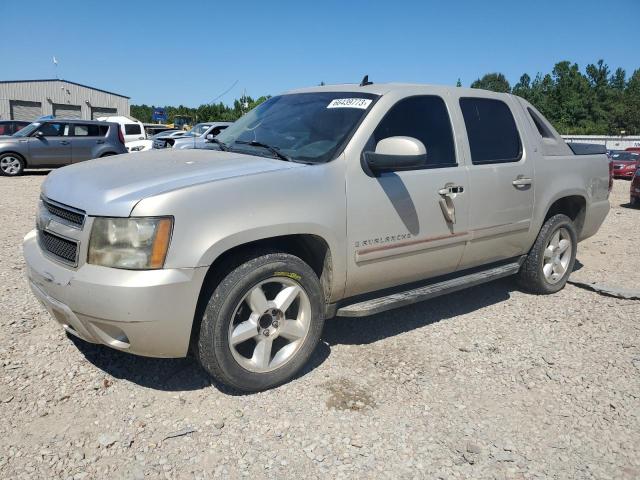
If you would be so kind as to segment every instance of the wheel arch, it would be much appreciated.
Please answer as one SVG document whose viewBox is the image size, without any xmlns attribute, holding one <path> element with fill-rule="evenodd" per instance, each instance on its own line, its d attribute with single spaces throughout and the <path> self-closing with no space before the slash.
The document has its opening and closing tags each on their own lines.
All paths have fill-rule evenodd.
<svg viewBox="0 0 640 480">
<path fill-rule="evenodd" d="M 307 233 L 278 235 L 254 240 L 238 244 L 221 252 L 208 267 L 198 298 L 191 333 L 191 346 L 198 338 L 202 316 L 211 295 L 219 283 L 227 273 L 248 260 L 264 252 L 275 251 L 286 253 L 297 256 L 311 267 L 320 280 L 326 303 L 332 298 L 334 281 L 334 260 L 329 242 L 320 235 Z"/>
<path fill-rule="evenodd" d="M 580 238 L 586 215 L 587 202 L 585 197 L 580 194 L 563 195 L 556 199 L 548 206 L 543 222 L 543 224 L 551 217 L 558 214 L 564 214 L 572 220 L 579 239 Z"/>
<path fill-rule="evenodd" d="M 14 155 L 18 157 L 24 162 L 25 168 L 27 167 L 28 163 L 26 158 L 25 155 L 16 151 L 11 150 L 7 150 L 7 151 L 0 152 L 0 156 L 5 156 L 3 155 L 9 154 Z"/>
</svg>

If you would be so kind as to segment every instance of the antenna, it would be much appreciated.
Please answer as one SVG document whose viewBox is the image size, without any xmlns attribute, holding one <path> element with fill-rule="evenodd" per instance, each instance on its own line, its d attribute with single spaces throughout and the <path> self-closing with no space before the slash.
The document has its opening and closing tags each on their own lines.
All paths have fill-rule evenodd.
<svg viewBox="0 0 640 480">
<path fill-rule="evenodd" d="M 361 87 L 373 84 L 373 82 L 369 81 L 369 79 L 368 75 L 365 75 L 362 80 L 360 84 Z"/>
</svg>

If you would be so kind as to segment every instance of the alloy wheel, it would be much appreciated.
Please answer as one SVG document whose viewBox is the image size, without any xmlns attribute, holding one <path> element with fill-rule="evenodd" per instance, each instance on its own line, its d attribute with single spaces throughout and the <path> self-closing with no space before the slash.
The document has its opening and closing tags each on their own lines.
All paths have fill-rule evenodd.
<svg viewBox="0 0 640 480">
<path fill-rule="evenodd" d="M 229 347 L 234 358 L 242 367 L 251 372 L 263 373 L 275 370 L 291 360 L 299 350 L 309 332 L 311 321 L 311 303 L 307 294 L 299 283 L 289 277 L 273 277 L 256 285 L 247 292 L 235 308 L 228 334 Z"/>
<path fill-rule="evenodd" d="M 559 282 L 564 276 L 571 261 L 572 251 L 572 247 L 571 236 L 566 228 L 560 228 L 553 233 L 544 250 L 543 265 L 543 273 L 547 281 L 552 284 Z"/>
<path fill-rule="evenodd" d="M 16 175 L 20 172 L 21 168 L 21 164 L 20 160 L 16 157 L 12 156 L 4 156 L 0 161 L 0 169 L 7 175 Z"/>
</svg>

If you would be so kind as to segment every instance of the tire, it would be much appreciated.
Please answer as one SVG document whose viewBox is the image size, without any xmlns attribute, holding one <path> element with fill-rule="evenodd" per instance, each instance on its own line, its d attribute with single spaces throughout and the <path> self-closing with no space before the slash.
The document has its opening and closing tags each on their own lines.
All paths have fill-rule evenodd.
<svg viewBox="0 0 640 480">
<path fill-rule="evenodd" d="M 276 252 L 262 253 L 257 252 L 252 258 L 233 269 L 217 284 L 205 308 L 195 349 L 196 357 L 206 372 L 219 382 L 241 392 L 255 392 L 269 389 L 287 382 L 306 364 L 319 342 L 324 322 L 323 311 L 324 300 L 321 285 L 314 271 L 299 258 L 289 254 Z"/>
<path fill-rule="evenodd" d="M 22 175 L 24 171 L 25 165 L 24 159 L 19 155 L 12 153 L 6 153 L 0 156 L 0 175 L 5 176 L 17 176 Z"/>
<path fill-rule="evenodd" d="M 564 287 L 574 267 L 577 249 L 577 234 L 572 220 L 564 214 L 557 214 L 547 220 L 542 227 L 534 244 L 530 251 L 517 276 L 518 284 L 522 289 L 531 293 L 543 295 L 556 293 Z M 558 247 L 552 244 L 558 234 Z M 567 247 L 566 240 L 571 243 Z"/>
</svg>

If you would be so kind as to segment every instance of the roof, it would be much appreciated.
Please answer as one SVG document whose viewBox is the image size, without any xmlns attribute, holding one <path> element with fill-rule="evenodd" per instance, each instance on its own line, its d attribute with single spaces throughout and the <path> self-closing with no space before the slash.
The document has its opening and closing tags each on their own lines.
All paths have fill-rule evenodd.
<svg viewBox="0 0 640 480">
<path fill-rule="evenodd" d="M 91 124 L 104 125 L 105 123 L 116 124 L 116 122 L 111 122 L 96 120 L 73 119 L 61 118 L 56 118 L 48 119 L 41 119 L 43 120 L 38 119 L 30 123 L 43 123 L 47 122 L 52 123 L 56 123 Z"/>
<path fill-rule="evenodd" d="M 63 82 L 89 89 L 112 95 L 118 96 L 123 98 L 130 99 L 130 97 L 116 93 L 100 89 L 82 84 L 62 79 L 38 79 L 34 80 L 0 80 L 0 84 L 19 83 L 49 82 Z"/>
<path fill-rule="evenodd" d="M 373 83 L 363 86 L 356 84 L 340 84 L 319 86 L 292 90 L 285 92 L 286 94 L 297 93 L 330 92 L 359 92 L 379 95 L 383 95 L 395 91 L 408 90 L 406 89 L 417 90 L 431 90 L 439 92 L 452 91 L 468 94 L 476 94 L 480 92 L 491 94 L 492 96 L 501 95 L 510 95 L 485 90 L 451 86 L 427 84 L 397 83 Z"/>
</svg>

